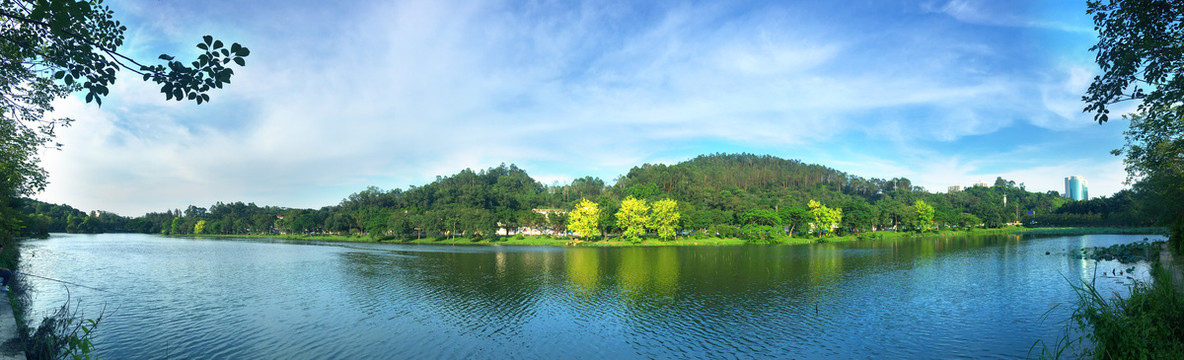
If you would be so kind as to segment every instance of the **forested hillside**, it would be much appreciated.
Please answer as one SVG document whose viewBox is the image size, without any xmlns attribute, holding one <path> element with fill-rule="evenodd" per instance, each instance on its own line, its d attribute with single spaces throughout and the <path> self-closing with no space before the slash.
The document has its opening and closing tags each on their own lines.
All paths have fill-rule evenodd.
<svg viewBox="0 0 1184 360">
<path fill-rule="evenodd" d="M 209 209 L 197 206 L 128 218 L 102 213 L 94 217 L 69 207 L 28 201 L 24 207 L 32 231 L 104 232 L 115 231 L 174 234 L 350 234 L 380 237 L 487 236 L 498 233 L 514 233 L 528 229 L 564 233 L 567 222 L 566 212 L 582 199 L 592 200 L 603 210 L 599 220 L 600 229 L 608 235 L 622 232 L 614 217 L 627 197 L 654 202 L 665 199 L 677 200 L 678 226 L 684 233 L 699 230 L 727 235 L 750 225 L 778 226 L 782 229 L 800 231 L 811 221 L 807 204 L 812 200 L 827 207 L 842 210 L 837 232 L 897 231 L 933 228 L 999 227 L 1006 223 L 1021 222 L 1028 225 L 1083 225 L 1138 226 L 1150 224 L 1137 214 L 1130 191 L 1086 201 L 1071 202 L 1055 192 L 1039 193 L 1025 191 L 1024 186 L 998 177 L 992 186 L 979 186 L 952 193 L 934 193 L 912 185 L 908 178 L 863 178 L 823 166 L 769 156 L 746 154 L 703 155 L 675 165 L 649 164 L 637 166 L 611 184 L 599 178 L 583 177 L 561 186 L 545 186 L 512 164 L 476 171 L 467 169 L 424 185 L 392 190 L 371 187 L 345 198 L 338 204 L 317 209 L 292 209 L 235 202 L 213 204 Z M 931 219 L 918 219 L 918 207 L 932 207 Z"/>
</svg>

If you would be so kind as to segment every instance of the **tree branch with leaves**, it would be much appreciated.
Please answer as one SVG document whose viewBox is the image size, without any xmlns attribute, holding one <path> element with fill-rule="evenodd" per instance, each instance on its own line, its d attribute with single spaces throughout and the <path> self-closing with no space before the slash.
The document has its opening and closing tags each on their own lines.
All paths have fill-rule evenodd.
<svg viewBox="0 0 1184 360">
<path fill-rule="evenodd" d="M 114 13 L 99 0 L 87 1 L 65 0 L 2 0 L 0 4 L 0 66 L 0 137 L 4 139 L 0 153 L 0 179 L 4 180 L 3 186 L 15 195 L 30 195 L 43 190 L 47 182 L 45 173 L 38 165 L 36 154 L 42 146 L 61 147 L 53 140 L 56 127 L 70 125 L 71 119 L 47 119 L 45 115 L 53 111 L 52 101 L 79 91 L 84 91 L 86 101 L 101 105 L 120 70 L 126 70 L 161 85 L 161 91 L 167 100 L 190 100 L 199 104 L 210 101 L 209 92 L 229 84 L 234 73 L 230 65 L 244 66 L 249 49 L 237 43 L 226 46 L 207 34 L 196 47 L 204 52 L 188 65 L 167 54 L 158 56 L 165 64 L 148 65 L 118 51 L 127 28 L 114 18 Z"/>
</svg>

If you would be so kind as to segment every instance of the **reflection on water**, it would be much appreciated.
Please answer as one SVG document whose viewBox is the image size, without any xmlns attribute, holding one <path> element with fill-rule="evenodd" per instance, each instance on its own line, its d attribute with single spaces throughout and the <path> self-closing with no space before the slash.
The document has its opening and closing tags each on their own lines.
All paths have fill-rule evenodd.
<svg viewBox="0 0 1184 360">
<path fill-rule="evenodd" d="M 1142 236 L 1079 236 L 1032 239 L 1014 235 L 792 246 L 589 248 L 470 247 L 178 239 L 141 235 L 114 234 L 91 236 L 62 236 L 22 243 L 22 271 L 113 290 L 105 293 L 77 287 L 69 292 L 91 314 L 106 303 L 111 310 L 97 334 L 100 356 L 106 358 L 646 358 L 815 357 L 1022 358 L 1036 338 L 1054 342 L 1064 329 L 1075 296 L 1062 275 L 1075 280 L 1120 267 L 1116 262 L 1079 260 L 1065 255 L 1075 249 L 1141 240 Z M 67 293 L 59 284 L 25 277 L 35 287 L 34 312 L 44 314 L 60 305 Z M 1126 292 L 1126 277 L 1098 276 L 1101 293 Z M 1146 279 L 1146 264 L 1141 264 L 1134 276 Z"/>
</svg>

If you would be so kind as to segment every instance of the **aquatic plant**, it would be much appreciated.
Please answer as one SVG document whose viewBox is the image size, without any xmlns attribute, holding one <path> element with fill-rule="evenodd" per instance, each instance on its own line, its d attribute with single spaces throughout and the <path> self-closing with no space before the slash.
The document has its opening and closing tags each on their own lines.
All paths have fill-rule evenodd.
<svg viewBox="0 0 1184 360">
<path fill-rule="evenodd" d="M 105 306 L 96 319 L 85 318 L 82 312 L 72 305 L 67 288 L 67 299 L 61 307 L 54 313 L 44 318 L 34 331 L 30 333 L 27 326 L 22 332 L 27 358 L 32 359 L 91 359 L 94 348 L 91 336 L 103 318 L 106 311 Z"/>
<path fill-rule="evenodd" d="M 1081 249 L 1071 253 L 1074 257 L 1082 259 L 1101 260 L 1116 260 L 1123 263 L 1131 263 L 1153 259 L 1157 256 L 1161 247 L 1166 242 L 1162 241 L 1156 241 L 1152 242 L 1145 237 L 1143 241 L 1124 244 L 1118 244 L 1107 247 L 1090 247 Z"/>
</svg>

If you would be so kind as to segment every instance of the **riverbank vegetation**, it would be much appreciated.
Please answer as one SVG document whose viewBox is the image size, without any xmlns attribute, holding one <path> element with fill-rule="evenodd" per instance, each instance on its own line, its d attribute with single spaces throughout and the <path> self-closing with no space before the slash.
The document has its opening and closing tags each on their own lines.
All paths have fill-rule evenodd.
<svg viewBox="0 0 1184 360">
<path fill-rule="evenodd" d="M 321 234 L 265 234 L 229 235 L 223 234 L 183 235 L 198 238 L 216 238 L 271 239 L 305 241 L 348 242 L 438 245 L 530 246 L 622 247 L 649 246 L 722 246 L 745 245 L 797 245 L 830 242 L 871 241 L 893 241 L 973 235 L 1043 234 L 1032 229 L 1020 227 L 1005 227 L 992 229 L 949 230 L 926 232 L 895 232 L 889 231 L 827 236 L 823 237 L 777 235 L 755 236 L 736 236 L 730 237 L 708 236 L 702 232 L 667 240 L 652 236 L 634 239 L 618 236 L 583 238 L 573 236 L 523 235 L 491 237 L 455 237 L 441 236 L 417 238 L 376 238 L 368 236 Z M 1062 232 L 1077 231 L 1072 234 L 1107 234 L 1106 228 L 1062 228 Z M 1164 231 L 1158 228 L 1144 228 L 1146 234 Z"/>
<path fill-rule="evenodd" d="M 1093 281 L 1072 284 L 1078 296 L 1077 307 L 1071 315 L 1073 323 L 1067 325 L 1077 328 L 1082 335 L 1069 335 L 1074 333 L 1067 328 L 1065 334 L 1051 347 L 1041 341 L 1035 342 L 1030 350 L 1030 357 L 1045 359 L 1058 359 L 1066 357 L 1104 359 L 1175 359 L 1184 353 L 1184 294 L 1172 287 L 1172 264 L 1162 264 L 1152 259 L 1151 279 L 1145 281 L 1137 280 L 1132 284 L 1130 293 L 1126 298 L 1099 293 Z M 1079 348 L 1080 353 L 1071 353 L 1073 348 Z"/>
<path fill-rule="evenodd" d="M 1075 287 L 1079 297 L 1079 306 L 1071 316 L 1079 327 L 1087 332 L 1086 338 L 1093 347 L 1087 348 L 1082 356 L 1103 359 L 1174 359 L 1184 353 L 1184 294 L 1172 288 L 1171 274 L 1162 265 L 1153 267 L 1151 281 L 1137 281 L 1132 285 L 1130 294 L 1125 298 L 1100 294 L 1092 283 L 1085 283 Z"/>
<path fill-rule="evenodd" d="M 1023 184 L 999 178 L 990 186 L 973 186 L 960 191 L 936 193 L 912 185 L 908 178 L 867 179 L 826 167 L 769 156 L 746 154 L 704 155 L 675 165 L 643 164 L 610 184 L 598 178 L 584 177 L 567 184 L 543 185 L 512 164 L 479 171 L 465 170 L 421 186 L 390 190 L 372 187 L 351 195 L 337 204 L 316 209 L 293 209 L 239 202 L 217 203 L 207 209 L 196 205 L 131 218 L 101 211 L 83 212 L 71 207 L 25 200 L 18 206 L 28 235 L 56 232 L 133 232 L 178 235 L 281 235 L 358 236 L 378 239 L 479 238 L 523 235 L 596 235 L 605 238 L 624 235 L 640 239 L 656 236 L 670 241 L 702 234 L 707 237 L 748 238 L 767 242 L 774 237 L 827 238 L 885 232 L 929 232 L 1003 227 L 1007 223 L 1035 226 L 1082 225 L 1147 226 L 1153 219 L 1139 214 L 1130 191 L 1087 201 L 1072 202 L 1055 192 L 1029 192 Z M 578 219 L 582 211 L 590 211 L 589 204 L 596 205 L 594 218 Z M 661 222 L 648 228 L 642 220 Z M 572 226 L 589 226 L 584 232 Z"/>
</svg>

